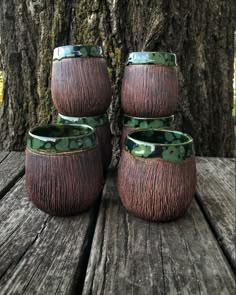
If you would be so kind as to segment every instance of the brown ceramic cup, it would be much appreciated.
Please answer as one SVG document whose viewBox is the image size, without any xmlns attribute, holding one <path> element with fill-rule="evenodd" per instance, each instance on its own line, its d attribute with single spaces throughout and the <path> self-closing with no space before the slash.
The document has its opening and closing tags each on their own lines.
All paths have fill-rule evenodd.
<svg viewBox="0 0 236 295">
<path fill-rule="evenodd" d="M 54 49 L 52 72 L 51 90 L 53 102 L 58 112 L 63 115 L 77 117 L 81 117 L 94 116 L 104 114 L 110 105 L 112 92 L 111 91 L 111 83 L 109 77 L 106 63 L 101 48 L 97 46 L 83 45 L 70 45 L 59 47 Z"/>
<path fill-rule="evenodd" d="M 146 128 L 155 129 L 171 129 L 174 119 L 174 115 L 166 117 L 151 118 L 147 118 L 133 117 L 127 115 L 123 115 L 123 125 L 120 146 L 122 150 L 125 140 L 125 139 L 129 132 L 141 129 L 148 129 Z"/>
<path fill-rule="evenodd" d="M 177 71 L 175 54 L 159 52 L 133 52 L 129 54 L 124 73 L 121 92 L 121 102 L 124 113 L 130 116 L 137 117 L 154 118 L 158 117 L 169 116 L 175 113 L 177 107 L 178 91 Z"/>
<path fill-rule="evenodd" d="M 125 208 L 130 212 L 137 216 L 147 220 L 158 221 L 167 221 L 175 219 L 183 215 L 189 206 L 194 196 L 196 184 L 196 169 L 192 138 L 188 135 L 177 131 L 161 130 L 140 130 L 132 132 L 126 137 L 124 148 L 122 152 L 118 170 L 118 189 L 121 200 Z"/>
<path fill-rule="evenodd" d="M 47 213 L 52 215 L 61 216 L 75 215 L 86 210 L 93 205 L 98 198 L 103 186 L 103 175 L 101 157 L 99 149 L 96 142 L 96 138 L 94 129 L 87 125 L 47 125 L 34 128 L 29 132 L 27 140 L 26 159 L 26 190 L 29 198 L 38 208 Z"/>
<path fill-rule="evenodd" d="M 104 172 L 107 170 L 111 161 L 112 155 L 111 133 L 108 118 L 106 114 L 96 116 L 84 117 L 74 117 L 66 116 L 59 114 L 58 113 L 57 122 L 60 124 L 85 124 L 90 126 L 94 128 L 95 129 L 98 141 L 98 145 L 101 153 L 103 165 Z"/>
</svg>

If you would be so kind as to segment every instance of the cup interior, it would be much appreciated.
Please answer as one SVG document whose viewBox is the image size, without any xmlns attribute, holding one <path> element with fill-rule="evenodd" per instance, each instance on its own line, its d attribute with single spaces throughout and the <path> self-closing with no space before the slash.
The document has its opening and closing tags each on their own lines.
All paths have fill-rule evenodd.
<svg viewBox="0 0 236 295">
<path fill-rule="evenodd" d="M 146 129 L 148 130 L 141 129 L 143 130 L 139 130 L 129 133 L 127 137 L 129 139 L 138 143 L 144 143 L 158 145 L 162 146 L 165 145 L 183 145 L 192 143 L 192 138 L 188 135 L 181 132 L 168 130 L 154 130 Z"/>
<path fill-rule="evenodd" d="M 77 151 L 94 148 L 96 145 L 96 139 L 95 130 L 91 127 L 87 125 L 57 125 L 45 125 L 33 128 L 29 133 L 27 139 L 27 148 L 32 150 L 36 152 L 51 153 L 59 153 Z"/>
</svg>

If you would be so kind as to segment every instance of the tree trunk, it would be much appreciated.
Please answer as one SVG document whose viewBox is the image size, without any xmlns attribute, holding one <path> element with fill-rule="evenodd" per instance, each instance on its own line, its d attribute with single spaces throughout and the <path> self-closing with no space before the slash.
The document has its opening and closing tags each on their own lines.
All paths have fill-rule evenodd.
<svg viewBox="0 0 236 295">
<path fill-rule="evenodd" d="M 71 1 L 61 0 L 48 1 L 44 0 L 1 0 L 0 8 L 1 42 L 1 51 L 4 76 L 4 93 L 3 112 L 0 123 L 1 132 L 0 137 L 0 149 L 23 150 L 25 145 L 25 139 L 28 129 L 34 125 L 50 122 L 56 113 L 51 101 L 50 84 L 53 48 L 62 45 L 70 44 L 91 43 L 101 45 L 104 50 L 113 86 L 113 97 L 109 112 L 115 147 L 117 152 L 121 125 L 120 91 L 125 59 L 129 51 L 164 51 L 175 52 L 177 56 L 179 77 L 179 100 L 175 123 L 177 128 L 189 133 L 193 136 L 197 154 L 208 156 L 231 156 L 233 148 L 233 133 L 232 108 L 233 91 L 232 84 L 233 75 L 234 1 L 212 0 L 201 1 L 193 0 L 112 0 L 75 0 Z"/>
</svg>

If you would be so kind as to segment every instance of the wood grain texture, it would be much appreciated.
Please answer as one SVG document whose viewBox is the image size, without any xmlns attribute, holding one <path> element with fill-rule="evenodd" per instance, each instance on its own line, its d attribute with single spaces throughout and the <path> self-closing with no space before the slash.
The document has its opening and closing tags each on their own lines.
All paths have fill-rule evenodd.
<svg viewBox="0 0 236 295">
<path fill-rule="evenodd" d="M 5 159 L 10 152 L 4 151 L 0 151 L 0 163 Z"/>
<path fill-rule="evenodd" d="M 100 152 L 98 146 L 94 148 L 71 153 L 59 154 L 51 154 L 35 153 L 27 149 L 26 152 L 26 189 L 29 197 L 36 206 L 42 210 L 52 215 L 63 216 L 75 215 L 86 210 L 95 203 L 98 198 L 103 186 L 103 170 Z"/>
<path fill-rule="evenodd" d="M 130 65 L 125 67 L 124 76 L 123 75 L 121 94 L 121 103 L 124 113 L 131 116 L 151 118 L 173 115 L 175 113 L 177 106 L 178 92 L 177 71 L 176 67 L 171 67 L 155 65 Z"/>
<path fill-rule="evenodd" d="M 5 193 L 6 192 L 12 187 L 17 180 L 18 179 L 24 174 L 24 153 L 14 152 L 9 153 L 5 152 L 1 152 L 0 157 L 1 157 L 0 164 L 0 199 L 2 198 Z"/>
<path fill-rule="evenodd" d="M 130 212 L 142 218 L 149 220 L 168 221 L 182 216 L 186 211 L 194 197 L 196 189 L 196 168 L 195 159 L 193 156 L 177 164 L 162 160 L 146 158 L 136 157 L 132 155 L 124 149 L 122 152 L 118 170 L 118 191 L 124 207 Z"/>
<path fill-rule="evenodd" d="M 107 110 L 111 101 L 111 83 L 109 78 L 105 58 L 90 58 L 68 58 L 53 62 L 52 71 L 51 91 L 53 102 L 58 112 L 63 115 L 78 117 L 95 116 L 95 115 L 104 114 Z"/>
<path fill-rule="evenodd" d="M 26 196 L 24 188 L 24 179 L 21 179 L 4 197 L 0 202 L 0 295 L 18 294 L 25 295 L 40 294 L 44 295 L 49 294 L 80 294 L 83 285 L 85 272 L 92 239 L 97 212 L 97 207 L 94 208 L 87 212 L 75 217 L 65 218 L 51 217 L 39 210 L 30 202 Z"/>
<path fill-rule="evenodd" d="M 236 165 L 235 159 L 205 158 L 197 158 L 197 176 L 198 180 L 197 189 L 197 199 L 209 223 L 210 223 L 219 243 L 234 269 L 236 272 L 236 251 L 235 247 L 236 243 L 236 227 L 236 183 L 235 185 L 236 178 L 235 163 Z"/>
<path fill-rule="evenodd" d="M 124 294 L 147 295 L 168 294 L 234 294 L 235 286 L 234 277 L 227 263 L 195 200 L 185 216 L 174 222 L 162 223 L 146 222 L 127 213 L 121 206 L 116 187 L 116 175 L 109 175 L 106 183 L 98 218 L 83 291 L 83 295 L 94 294 L 98 295 L 103 294 Z"/>
</svg>

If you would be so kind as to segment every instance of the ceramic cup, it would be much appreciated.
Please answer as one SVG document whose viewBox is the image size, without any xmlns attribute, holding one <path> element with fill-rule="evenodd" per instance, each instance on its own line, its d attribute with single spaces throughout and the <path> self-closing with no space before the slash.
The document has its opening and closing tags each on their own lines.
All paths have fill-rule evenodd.
<svg viewBox="0 0 236 295">
<path fill-rule="evenodd" d="M 166 117 L 152 118 L 146 118 L 134 117 L 126 115 L 124 115 L 123 120 L 123 124 L 121 140 L 121 150 L 123 146 L 125 139 L 129 132 L 141 129 L 145 129 L 148 128 L 153 129 L 157 129 L 161 128 L 166 129 L 171 128 L 174 120 L 174 115 Z"/>
<path fill-rule="evenodd" d="M 52 71 L 51 91 L 52 95 L 52 99 L 57 111 L 61 114 L 68 116 L 82 117 L 87 116 L 94 116 L 105 113 L 109 106 L 111 101 L 112 92 L 111 85 L 106 62 L 101 47 L 93 45 L 86 45 L 80 44 L 78 45 L 72 45 L 62 46 L 54 49 Z"/>
<path fill-rule="evenodd" d="M 102 189 L 103 181 L 103 175 L 101 157 L 99 149 L 97 145 L 95 132 L 93 128 L 87 125 L 45 125 L 34 128 L 29 132 L 27 140 L 26 159 L 26 190 L 31 201 L 41 210 L 52 215 L 62 216 L 73 215 L 86 210 L 95 203 Z"/>
<path fill-rule="evenodd" d="M 178 95 L 177 62 L 176 64 L 176 54 L 163 52 L 131 52 L 128 57 L 122 81 L 121 96 L 121 103 L 124 113 L 130 116 L 138 117 L 153 118 L 173 115 L 172 114 L 176 111 Z"/>
<path fill-rule="evenodd" d="M 156 221 L 166 221 L 178 218 L 184 214 L 189 206 L 194 196 L 196 184 L 196 169 L 193 144 L 193 139 L 188 135 L 177 131 L 144 129 L 132 132 L 126 137 L 124 148 L 122 152 L 118 170 L 118 189 L 121 200 L 125 208 L 130 212 L 144 219 Z"/>
<path fill-rule="evenodd" d="M 110 163 L 112 155 L 112 151 L 111 136 L 110 127 L 107 115 L 105 114 L 97 116 L 89 117 L 71 117 L 58 114 L 57 121 L 60 124 L 86 124 L 92 127 L 96 130 L 96 134 L 98 139 L 98 142 L 102 158 L 103 166 L 104 171 L 106 171 Z"/>
</svg>

